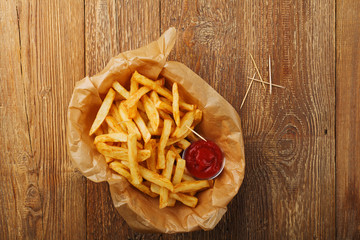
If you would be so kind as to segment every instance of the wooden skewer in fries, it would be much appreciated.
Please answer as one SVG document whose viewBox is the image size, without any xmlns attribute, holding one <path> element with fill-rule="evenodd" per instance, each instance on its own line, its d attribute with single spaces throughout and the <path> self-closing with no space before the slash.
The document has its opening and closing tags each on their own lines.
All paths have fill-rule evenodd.
<svg viewBox="0 0 360 240">
<path fill-rule="evenodd" d="M 192 129 L 188 126 L 185 126 L 190 130 L 196 135 L 203 140 L 206 141 L 206 139 L 204 138 L 198 133 L 194 130 Z"/>
</svg>

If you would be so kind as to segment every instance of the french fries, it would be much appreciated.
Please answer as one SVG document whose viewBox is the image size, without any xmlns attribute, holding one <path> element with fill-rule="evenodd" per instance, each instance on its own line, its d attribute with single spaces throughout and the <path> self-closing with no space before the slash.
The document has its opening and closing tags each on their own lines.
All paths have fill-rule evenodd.
<svg viewBox="0 0 360 240">
<path fill-rule="evenodd" d="M 100 142 L 96 144 L 96 146 L 97 150 L 104 156 L 116 159 L 128 161 L 129 156 L 128 155 L 128 149 L 115 146 L 111 146 L 104 143 Z M 139 150 L 137 156 L 137 161 L 143 161 L 147 159 L 151 156 L 151 151 L 149 150 Z"/>
<path fill-rule="evenodd" d="M 120 175 L 130 183 L 130 185 L 152 198 L 159 196 L 159 208 L 175 206 L 177 201 L 189 207 L 196 207 L 199 199 L 195 196 L 196 192 L 212 187 L 212 182 L 205 180 L 197 180 L 187 174 L 185 160 L 181 158 L 181 152 L 187 148 L 194 137 L 189 128 L 193 129 L 202 121 L 202 111 L 194 105 L 184 102 L 179 95 L 179 88 L 177 83 L 172 83 L 171 90 L 167 89 L 166 78 L 152 80 L 135 71 L 130 80 L 130 88 L 127 89 L 116 80 L 106 95 L 90 129 L 89 135 L 94 135 L 94 144 L 99 153 L 103 155 L 106 162 L 114 174 Z"/>
<path fill-rule="evenodd" d="M 103 134 L 95 137 L 94 143 L 95 145 L 100 142 L 126 142 L 127 140 L 127 134 L 123 133 L 111 133 L 107 134 Z"/>
<path fill-rule="evenodd" d="M 172 88 L 173 98 L 172 108 L 175 122 L 177 126 L 180 126 L 180 120 L 179 103 L 179 96 L 177 83 L 174 83 Z"/>
<path fill-rule="evenodd" d="M 109 111 L 113 101 L 115 97 L 115 91 L 111 88 L 108 92 L 100 108 L 92 125 L 90 131 L 89 135 L 91 136 L 101 125 L 105 119 Z"/>
<path fill-rule="evenodd" d="M 170 180 L 174 163 L 175 157 L 176 157 L 176 153 L 171 149 L 167 152 L 166 159 L 166 168 L 162 171 L 162 175 L 166 178 Z M 159 208 L 163 208 L 167 206 L 168 204 L 169 195 L 168 194 L 168 189 L 167 189 L 163 187 L 160 189 Z"/>
<path fill-rule="evenodd" d="M 166 144 L 168 140 L 171 131 L 171 127 L 172 123 L 171 120 L 167 119 L 164 120 L 164 125 L 161 136 L 158 148 L 158 154 L 157 169 L 164 169 L 165 167 L 165 150 Z"/>
</svg>

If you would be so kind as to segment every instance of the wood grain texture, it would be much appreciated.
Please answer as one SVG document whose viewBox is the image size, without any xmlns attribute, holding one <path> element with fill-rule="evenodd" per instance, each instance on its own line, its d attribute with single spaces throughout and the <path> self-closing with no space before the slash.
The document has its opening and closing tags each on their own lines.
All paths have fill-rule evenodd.
<svg viewBox="0 0 360 240">
<path fill-rule="evenodd" d="M 334 1 L 311 2 L 305 1 L 240 1 L 236 2 L 178 1 L 170 3 L 161 1 L 161 27 L 162 31 L 173 25 L 179 30 L 179 38 L 170 58 L 184 63 L 206 80 L 238 110 L 242 119 L 245 141 L 246 161 L 247 165 L 244 183 L 238 195 L 232 202 L 226 215 L 216 228 L 220 235 L 230 239 L 254 239 L 309 238 L 333 239 L 335 235 L 335 202 L 334 198 L 335 190 L 335 91 L 335 22 Z M 253 75 L 254 71 L 248 52 L 253 54 L 264 78 L 268 79 L 268 56 L 271 55 L 273 60 L 273 82 L 285 86 L 285 90 L 274 89 L 273 96 L 259 85 L 254 86 L 243 109 L 239 108 L 249 82 L 246 77 Z M 196 232 L 185 236 L 195 238 L 209 238 L 208 233 Z"/>
<path fill-rule="evenodd" d="M 1 207 L 0 224 L 1 222 L 0 239 L 26 238 L 31 239 L 48 239 L 55 236 L 82 238 L 86 236 L 85 206 L 82 200 L 85 196 L 84 178 L 74 171 L 66 152 L 65 135 L 66 116 L 67 106 L 72 93 L 74 82 L 84 76 L 84 40 L 83 3 L 79 1 L 53 1 L 49 2 L 37 1 L 1 1 L 0 5 L 1 17 L 1 88 L 2 97 L 0 112 L 1 119 L 0 138 L 1 152 L 0 171 Z"/>
<path fill-rule="evenodd" d="M 337 18 L 336 31 L 337 37 L 336 90 L 336 175 L 337 179 L 336 183 L 336 219 L 337 239 L 360 239 L 360 137 L 360 56 L 360 42 L 359 44 L 360 32 L 359 24 L 360 22 L 360 1 L 337 1 Z"/>
<path fill-rule="evenodd" d="M 359 172 L 360 112 L 359 98 L 360 94 L 359 36 L 360 8 L 358 1 L 337 1 L 333 0 L 315 1 L 276 0 L 270 1 L 197 1 L 177 0 L 173 1 L 57 0 L 46 1 L 32 0 L 5 1 L 0 1 L 0 162 L 0 239 L 63 239 L 299 239 L 360 239 L 360 176 Z M 228 206 L 228 211 L 214 230 L 170 235 L 162 234 L 142 234 L 131 230 L 113 206 L 107 183 L 92 183 L 74 170 L 66 152 L 65 136 L 67 107 L 75 82 L 87 75 L 91 76 L 103 68 L 112 56 L 124 51 L 141 47 L 156 39 L 171 25 L 178 29 L 178 40 L 168 60 L 181 61 L 201 76 L 237 109 L 242 120 L 246 154 L 246 174 L 240 192 Z M 246 78 L 255 72 L 248 52 L 253 54 L 264 79 L 268 80 L 268 55 L 272 57 L 272 78 L 274 83 L 282 85 L 287 89 L 273 88 L 273 95 L 259 84 L 254 84 L 242 109 L 240 105 L 249 82 Z"/>
</svg>

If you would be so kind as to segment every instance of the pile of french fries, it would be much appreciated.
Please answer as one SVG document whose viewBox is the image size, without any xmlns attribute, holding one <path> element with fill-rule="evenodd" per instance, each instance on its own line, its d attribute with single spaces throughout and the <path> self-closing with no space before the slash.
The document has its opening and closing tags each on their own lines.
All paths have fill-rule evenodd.
<svg viewBox="0 0 360 240">
<path fill-rule="evenodd" d="M 118 82 L 114 82 L 103 101 L 90 130 L 89 136 L 96 135 L 94 142 L 97 149 L 103 156 L 111 169 L 128 180 L 129 183 L 142 192 L 154 198 L 159 196 L 159 208 L 176 205 L 176 200 L 190 207 L 195 207 L 199 199 L 194 195 L 198 192 L 212 186 L 212 180 L 196 180 L 186 172 L 185 161 L 179 154 L 190 145 L 190 141 L 196 140 L 196 136 L 190 131 L 202 120 L 202 111 L 195 106 L 184 102 L 180 97 L 177 83 L 173 83 L 171 91 L 165 86 L 165 79 L 152 80 L 135 71 L 130 80 L 130 87 L 129 91 Z"/>
</svg>

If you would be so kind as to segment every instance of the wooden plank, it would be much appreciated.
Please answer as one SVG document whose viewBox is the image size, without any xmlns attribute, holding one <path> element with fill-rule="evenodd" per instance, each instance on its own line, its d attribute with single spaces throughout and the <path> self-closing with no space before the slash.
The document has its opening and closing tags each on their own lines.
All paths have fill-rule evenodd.
<svg viewBox="0 0 360 240">
<path fill-rule="evenodd" d="M 143 46 L 155 40 L 160 36 L 159 27 L 159 1 L 110 1 L 97 0 L 95 1 L 85 1 L 85 17 L 86 21 L 85 28 L 86 50 L 85 54 L 86 74 L 90 76 L 101 70 L 108 62 L 110 58 L 122 52 Z M 137 239 L 139 234 L 131 230 L 117 212 L 113 205 L 108 188 L 107 183 L 94 183 L 87 180 L 87 239 L 98 239 L 102 238 L 109 239 L 125 239 L 123 238 Z"/>
<path fill-rule="evenodd" d="M 1 201 L 0 232 L 2 239 L 27 238 L 31 239 L 68 238 L 75 238 L 82 239 L 86 237 L 85 204 L 85 191 L 84 178 L 74 170 L 66 152 L 65 135 L 67 106 L 73 90 L 74 82 L 82 78 L 84 74 L 84 16 L 83 1 L 54 1 L 48 2 L 28 1 L 1 1 L 0 5 L 1 17 L 1 83 L 0 87 L 3 98 L 0 109 L 1 122 L 0 131 L 0 143 L 2 147 L 0 166 L 0 187 L 3 192 L 0 197 Z"/>
<path fill-rule="evenodd" d="M 336 31 L 337 41 L 336 45 L 337 51 L 336 74 L 336 174 L 337 178 L 336 185 L 336 221 L 337 239 L 360 239 L 360 157 L 360 80 L 360 66 L 359 62 L 360 50 L 359 40 L 360 32 L 359 24 L 360 20 L 360 1 L 337 1 L 336 10 Z"/>
<path fill-rule="evenodd" d="M 20 62 L 20 49 L 19 28 L 17 19 L 18 9 L 14 1 L 9 2 L 1 1 L 0 6 L 1 19 L 0 23 L 1 35 L 0 47 L 1 51 L 0 58 L 0 91 L 2 98 L 0 102 L 0 144 L 1 148 L 0 155 L 0 188 L 2 192 L 0 195 L 0 207 L 1 211 L 0 218 L 0 238 L 5 239 L 11 239 L 23 237 L 26 231 L 30 229 L 22 224 L 27 215 L 20 213 L 25 210 L 24 204 L 26 197 L 26 192 L 23 185 L 27 183 L 26 164 L 33 155 L 30 145 L 29 132 L 27 121 L 27 115 L 25 107 L 24 84 L 22 78 L 22 68 Z"/>
<path fill-rule="evenodd" d="M 178 40 L 170 58 L 184 63 L 200 75 L 232 104 L 239 112 L 242 119 L 245 140 L 246 170 L 245 180 L 240 192 L 229 206 L 228 212 L 216 228 L 216 232 L 199 232 L 182 235 L 186 238 L 197 239 L 201 238 L 254 239 L 298 239 L 333 239 L 335 235 L 335 68 L 335 6 L 333 0 L 321 1 L 242 1 L 232 2 L 184 1 L 178 0 L 173 2 L 161 1 L 161 31 L 173 25 L 179 30 Z M 246 78 L 253 75 L 255 71 L 248 52 L 252 52 L 264 79 L 268 80 L 268 55 L 273 56 L 272 79 L 274 83 L 284 85 L 286 89 L 273 89 L 273 94 L 269 96 L 269 90 L 255 83 L 243 108 L 239 108 L 249 82 Z"/>
</svg>

